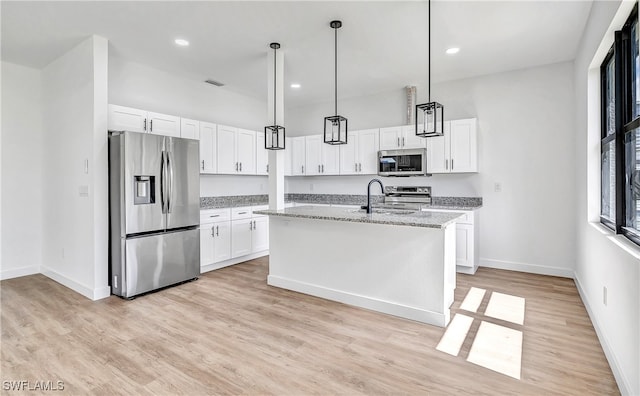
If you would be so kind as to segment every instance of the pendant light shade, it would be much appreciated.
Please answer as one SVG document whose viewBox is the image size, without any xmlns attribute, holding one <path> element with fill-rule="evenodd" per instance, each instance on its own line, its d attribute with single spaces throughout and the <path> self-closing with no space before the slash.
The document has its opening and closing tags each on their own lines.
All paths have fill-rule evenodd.
<svg viewBox="0 0 640 396">
<path fill-rule="evenodd" d="M 337 30 L 342 26 L 342 22 L 338 20 L 330 21 L 330 27 L 334 29 L 334 77 L 335 75 L 334 84 L 335 115 L 326 117 L 324 119 L 324 142 L 332 145 L 343 144 L 347 144 L 347 120 L 345 117 L 338 115 L 337 108 Z"/>
<path fill-rule="evenodd" d="M 416 105 L 416 115 L 415 132 L 417 136 L 424 137 L 432 137 L 443 136 L 444 132 L 444 128 L 443 105 L 437 102 L 431 100 L 430 94 L 431 82 L 431 0 L 428 0 L 428 56 L 428 102 L 426 103 Z"/>
<path fill-rule="evenodd" d="M 285 127 L 283 126 L 277 125 L 277 115 L 276 111 L 277 95 L 276 96 L 277 88 L 277 74 L 276 69 L 277 61 L 276 52 L 280 47 L 280 43 L 271 43 L 270 46 L 274 51 L 274 86 L 273 91 L 274 97 L 273 108 L 274 112 L 273 117 L 273 125 L 265 126 L 265 149 L 270 150 L 280 150 L 285 149 Z"/>
</svg>

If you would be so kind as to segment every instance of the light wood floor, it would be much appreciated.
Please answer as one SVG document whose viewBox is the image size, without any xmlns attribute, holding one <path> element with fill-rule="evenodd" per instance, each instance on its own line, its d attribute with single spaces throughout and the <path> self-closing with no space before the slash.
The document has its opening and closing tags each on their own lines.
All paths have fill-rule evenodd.
<svg viewBox="0 0 640 396">
<path fill-rule="evenodd" d="M 1 380 L 64 380 L 65 392 L 77 394 L 345 394 L 513 394 L 524 395 L 561 394 L 618 394 L 618 389 L 589 319 L 572 280 L 481 268 L 475 276 L 459 275 L 453 312 L 457 309 L 471 286 L 524 297 L 526 301 L 525 325 L 517 328 L 523 330 L 522 380 L 517 380 L 465 361 L 471 345 L 471 336 L 463 345 L 459 357 L 450 356 L 435 349 L 445 329 L 344 305 L 268 286 L 266 280 L 268 261 L 266 257 L 202 275 L 199 280 L 127 301 L 114 297 L 92 302 L 40 274 L 1 282 Z M 484 312 L 488 299 L 488 292 L 478 312 Z M 479 320 L 475 320 L 470 335 L 477 331 Z"/>
</svg>

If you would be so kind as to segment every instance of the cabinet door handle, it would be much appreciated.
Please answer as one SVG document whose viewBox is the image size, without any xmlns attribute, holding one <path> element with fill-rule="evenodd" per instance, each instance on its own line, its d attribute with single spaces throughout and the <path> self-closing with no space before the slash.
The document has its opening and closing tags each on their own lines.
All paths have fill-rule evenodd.
<svg viewBox="0 0 640 396">
<path fill-rule="evenodd" d="M 451 162 L 451 170 L 455 169 L 454 168 L 454 160 L 452 157 Z"/>
<path fill-rule="evenodd" d="M 304 174 L 304 165 L 302 165 L 302 172 L 300 173 Z"/>
<path fill-rule="evenodd" d="M 267 164 L 266 167 L 266 171 L 268 174 L 269 170 L 269 164 Z"/>
<path fill-rule="evenodd" d="M 445 170 L 448 170 L 448 161 L 449 160 L 445 159 Z"/>
<path fill-rule="evenodd" d="M 321 165 L 321 169 L 322 169 L 321 173 L 324 173 L 324 165 Z"/>
<path fill-rule="evenodd" d="M 355 170 L 357 173 L 358 169 L 358 165 L 359 164 L 355 163 Z"/>
<path fill-rule="evenodd" d="M 147 129 L 147 120 L 145 117 L 144 122 L 143 130 L 146 131 Z"/>
<path fill-rule="evenodd" d="M 218 217 L 221 215 L 217 214 L 216 215 L 212 215 L 208 216 L 211 218 Z"/>
<path fill-rule="evenodd" d="M 212 226 L 211 231 L 211 236 L 214 237 L 215 237 L 214 231 L 215 227 L 216 226 Z"/>
<path fill-rule="evenodd" d="M 242 171 L 242 163 L 241 162 L 239 163 L 240 167 L 240 171 Z"/>
<path fill-rule="evenodd" d="M 321 167 L 322 166 L 318 165 L 318 173 L 321 173 Z"/>
<path fill-rule="evenodd" d="M 397 141 L 397 146 L 400 147 L 400 139 L 398 136 Z"/>
<path fill-rule="evenodd" d="M 154 131 L 153 130 L 153 119 L 151 119 L 150 122 L 150 132 Z"/>
<path fill-rule="evenodd" d="M 249 222 L 250 230 L 254 229 L 253 228 L 253 225 L 252 221 Z"/>
<path fill-rule="evenodd" d="M 402 137 L 402 145 L 404 148 L 405 144 L 405 139 L 406 138 Z"/>
<path fill-rule="evenodd" d="M 253 224 L 253 228 L 255 231 L 256 227 L 256 222 L 254 219 Z"/>
<path fill-rule="evenodd" d="M 238 167 L 238 162 L 236 162 L 235 165 L 235 170 L 238 171 L 239 165 Z"/>
<path fill-rule="evenodd" d="M 248 212 L 244 211 L 242 212 L 237 213 L 239 214 L 245 214 Z"/>
<path fill-rule="evenodd" d="M 359 171 L 362 172 L 362 167 L 360 162 L 359 165 Z"/>
<path fill-rule="evenodd" d="M 202 170 L 206 169 L 205 168 L 205 164 L 204 160 L 200 161 L 202 162 Z"/>
<path fill-rule="evenodd" d="M 216 226 L 216 236 L 219 236 L 219 226 Z"/>
</svg>

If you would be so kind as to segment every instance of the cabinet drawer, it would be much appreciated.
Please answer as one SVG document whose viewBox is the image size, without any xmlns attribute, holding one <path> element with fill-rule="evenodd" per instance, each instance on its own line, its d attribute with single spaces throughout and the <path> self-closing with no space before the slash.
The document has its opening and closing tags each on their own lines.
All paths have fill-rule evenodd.
<svg viewBox="0 0 640 396">
<path fill-rule="evenodd" d="M 202 210 L 200 213 L 200 224 L 206 224 L 214 222 L 230 220 L 231 216 L 231 212 L 229 208 L 222 208 L 220 209 L 212 209 Z"/>
<path fill-rule="evenodd" d="M 251 218 L 252 214 L 252 208 L 250 207 L 237 207 L 235 208 L 231 208 L 231 219 L 234 220 L 242 219 Z"/>
</svg>

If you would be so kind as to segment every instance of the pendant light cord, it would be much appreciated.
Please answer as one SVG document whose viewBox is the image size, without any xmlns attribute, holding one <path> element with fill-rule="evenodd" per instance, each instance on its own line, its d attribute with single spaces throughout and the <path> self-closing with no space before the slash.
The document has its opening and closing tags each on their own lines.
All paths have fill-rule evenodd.
<svg viewBox="0 0 640 396">
<path fill-rule="evenodd" d="M 335 113 L 336 117 L 338 115 L 337 108 L 337 28 L 334 28 L 335 37 L 334 44 L 334 77 L 335 75 L 334 82 L 334 95 Z"/>
<path fill-rule="evenodd" d="M 431 102 L 430 98 L 431 78 L 431 0 L 429 0 L 428 3 L 428 58 L 428 102 Z"/>
<path fill-rule="evenodd" d="M 276 112 L 277 94 L 276 96 L 277 86 L 277 81 L 276 64 L 277 66 L 276 57 L 276 53 L 277 49 L 275 47 L 274 49 L 274 116 L 273 125 L 275 126 L 277 125 Z"/>
</svg>

